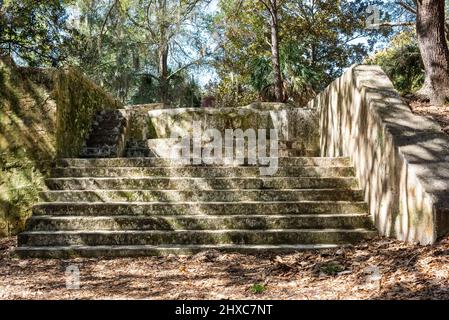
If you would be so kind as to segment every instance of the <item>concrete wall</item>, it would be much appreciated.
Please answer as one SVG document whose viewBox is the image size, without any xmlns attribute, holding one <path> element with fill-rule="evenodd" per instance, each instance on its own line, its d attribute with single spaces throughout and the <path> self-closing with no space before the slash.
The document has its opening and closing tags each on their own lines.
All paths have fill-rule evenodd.
<svg viewBox="0 0 449 320">
<path fill-rule="evenodd" d="M 202 125 L 203 130 L 214 128 L 224 133 L 225 129 L 267 129 L 274 128 L 278 129 L 279 140 L 297 141 L 297 145 L 305 155 L 312 156 L 319 156 L 319 118 L 316 110 L 311 110 L 303 108 L 296 108 L 284 104 L 268 103 L 255 103 L 248 106 L 237 108 L 184 108 L 152 110 L 148 112 L 149 117 L 151 120 L 151 131 L 155 132 L 151 138 L 169 138 L 171 134 L 174 130 L 181 133 L 191 133 L 193 121 L 200 121 Z"/>
<path fill-rule="evenodd" d="M 351 68 L 340 78 L 335 81 L 314 100 L 309 103 L 309 108 L 315 108 L 320 112 L 321 148 L 321 156 L 351 156 L 368 203 L 370 212 L 380 233 L 387 236 L 392 236 L 402 240 L 424 244 L 430 244 L 449 231 L 449 138 L 435 122 L 412 113 L 408 106 L 404 104 L 385 73 L 377 66 L 358 65 Z"/>
</svg>

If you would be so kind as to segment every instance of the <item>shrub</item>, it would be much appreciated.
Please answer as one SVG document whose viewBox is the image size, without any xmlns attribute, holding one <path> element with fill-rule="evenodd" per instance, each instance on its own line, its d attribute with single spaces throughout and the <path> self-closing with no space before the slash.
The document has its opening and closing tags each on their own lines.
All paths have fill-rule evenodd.
<svg viewBox="0 0 449 320">
<path fill-rule="evenodd" d="M 376 64 L 382 67 L 394 84 L 397 90 L 403 94 L 412 93 L 420 89 L 424 81 L 424 69 L 418 45 L 416 39 L 416 34 L 412 31 L 405 31 L 396 35 L 392 40 L 389 46 L 385 49 L 376 53 L 365 61 L 368 64 Z"/>
</svg>

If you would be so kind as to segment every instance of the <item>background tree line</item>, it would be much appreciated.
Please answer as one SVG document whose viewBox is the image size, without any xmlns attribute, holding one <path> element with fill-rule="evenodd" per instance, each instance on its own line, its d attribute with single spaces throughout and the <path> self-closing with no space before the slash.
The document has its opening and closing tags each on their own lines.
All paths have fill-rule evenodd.
<svg viewBox="0 0 449 320">
<path fill-rule="evenodd" d="M 399 90 L 406 92 L 415 92 L 421 97 L 431 99 L 434 104 L 443 104 L 449 95 L 449 25 L 446 15 L 448 4 L 443 0 L 367 1 L 323 0 L 43 0 L 5 0 L 0 3 L 0 54 L 12 56 L 17 63 L 37 67 L 76 65 L 91 78 L 128 104 L 161 102 L 175 106 L 200 106 L 202 97 L 212 97 L 218 105 L 242 105 L 256 100 L 290 102 L 303 105 L 353 63 L 365 62 L 380 64 L 392 78 Z M 379 8 L 378 25 L 370 26 L 372 16 L 376 11 L 371 8 Z M 386 42 L 391 43 L 368 59 L 368 54 Z M 209 75 L 210 81 L 205 85 L 203 75 Z"/>
</svg>

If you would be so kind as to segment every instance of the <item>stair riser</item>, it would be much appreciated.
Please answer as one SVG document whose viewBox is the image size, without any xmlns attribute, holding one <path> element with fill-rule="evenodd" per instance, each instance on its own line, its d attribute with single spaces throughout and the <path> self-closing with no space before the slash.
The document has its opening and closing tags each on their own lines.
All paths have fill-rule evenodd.
<svg viewBox="0 0 449 320">
<path fill-rule="evenodd" d="M 355 190 L 293 190 L 289 191 L 283 190 L 256 190 L 252 191 L 248 190 L 196 191 L 108 191 L 99 190 L 95 191 L 62 191 L 44 192 L 40 193 L 40 197 L 43 202 L 172 202 L 198 201 L 203 202 L 227 202 L 250 201 L 355 201 L 363 201 L 363 195 L 361 191 Z"/>
<path fill-rule="evenodd" d="M 84 168 L 59 168 L 53 169 L 52 176 L 55 177 L 146 177 L 150 176 L 165 177 L 200 177 L 204 178 L 223 177 L 261 177 L 260 169 L 256 167 L 187 167 L 185 168 Z M 277 171 L 273 176 L 278 177 L 350 177 L 354 176 L 354 169 L 351 167 L 279 167 Z"/>
<path fill-rule="evenodd" d="M 97 230 L 101 231 L 152 230 L 195 230 L 246 229 L 250 230 L 265 229 L 334 229 L 371 228 L 371 222 L 368 216 L 362 215 L 357 216 L 348 216 L 344 217 L 340 216 L 330 217 L 311 216 L 303 217 L 299 216 L 285 217 L 272 217 L 268 216 L 252 217 L 239 216 L 235 217 L 156 217 L 140 218 L 120 217 L 78 218 L 74 217 L 68 218 L 43 218 L 35 217 L 29 220 L 27 230 L 32 231 L 63 231 L 88 230 L 93 231 Z"/>
<path fill-rule="evenodd" d="M 338 247 L 331 245 L 326 246 L 297 246 L 293 247 L 285 246 L 255 247 L 245 246 L 233 247 L 213 246 L 193 248 L 187 246 L 171 248 L 161 247 L 146 247 L 142 248 L 138 247 L 99 247 L 85 248 L 73 247 L 68 249 L 42 248 L 17 248 L 15 254 L 22 258 L 41 258 L 64 259 L 69 259 L 78 257 L 93 258 L 107 258 L 157 256 L 178 255 L 192 255 L 209 250 L 213 250 L 224 253 L 258 254 L 277 253 L 291 253 L 303 250 L 320 250 Z M 343 247 L 346 245 L 338 245 Z"/>
<path fill-rule="evenodd" d="M 356 213 L 367 213 L 367 205 L 364 203 L 323 203 L 319 202 L 299 203 L 262 203 L 208 203 L 204 204 L 192 203 L 167 203 L 145 204 L 78 204 L 74 203 L 68 204 L 46 204 L 38 205 L 33 208 L 33 214 L 38 215 L 65 216 L 110 216 L 131 215 L 142 216 L 165 215 L 197 215 L 201 214 L 214 215 L 273 215 L 296 214 L 333 214 Z"/>
<path fill-rule="evenodd" d="M 112 136 L 113 135 L 106 135 L 104 136 L 97 136 L 91 137 L 87 140 L 86 145 L 91 146 L 89 147 L 108 145 L 114 146 L 115 145 L 120 141 L 120 136 L 116 135 Z"/>
<path fill-rule="evenodd" d="M 238 231 L 214 232 L 192 231 L 162 232 L 157 232 L 110 233 L 109 234 L 93 233 L 71 234 L 66 233 L 52 234 L 31 234 L 23 233 L 18 236 L 18 240 L 19 246 L 55 246 L 78 245 L 87 245 L 91 246 L 100 245 L 147 245 L 182 244 L 188 245 L 203 244 L 248 244 L 257 245 L 268 244 L 272 245 L 289 244 L 318 244 L 331 243 L 335 244 L 350 243 L 370 238 L 374 236 L 374 232 L 353 232 L 341 231 L 325 232 L 297 231 L 284 231 L 280 232 L 274 231 L 269 232 L 263 231 L 256 231 L 248 232 Z"/>
<path fill-rule="evenodd" d="M 116 167 L 170 167 L 180 165 L 179 162 L 167 159 L 157 158 L 131 159 L 119 158 L 117 159 L 62 159 L 57 162 L 57 166 L 62 167 L 79 167 L 83 168 L 90 167 L 109 167 L 107 168 Z M 351 166 L 350 160 L 347 158 L 279 158 L 279 166 L 322 166 L 326 167 L 333 166 L 341 166 L 346 167 Z M 248 163 L 246 158 L 245 163 L 246 165 Z"/>
<path fill-rule="evenodd" d="M 99 179 L 79 178 L 68 178 L 64 179 L 49 179 L 45 182 L 50 190 L 97 190 L 99 189 L 110 190 L 210 190 L 243 189 L 353 189 L 358 188 L 358 184 L 357 179 L 353 178 L 266 178 L 268 179 L 259 178 L 203 179 L 147 178 L 136 179 L 114 178 Z"/>
</svg>

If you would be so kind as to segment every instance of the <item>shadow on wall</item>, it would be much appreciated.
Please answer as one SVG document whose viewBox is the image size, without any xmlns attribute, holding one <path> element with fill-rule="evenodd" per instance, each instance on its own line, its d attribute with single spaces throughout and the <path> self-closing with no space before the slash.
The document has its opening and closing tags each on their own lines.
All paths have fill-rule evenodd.
<svg viewBox="0 0 449 320">
<path fill-rule="evenodd" d="M 386 75 L 378 66 L 357 65 L 351 68 L 308 105 L 320 110 L 321 150 L 322 156 L 350 156 L 354 162 L 361 185 L 365 192 L 365 197 L 369 204 L 370 212 L 381 234 L 395 237 L 402 240 L 427 244 L 435 242 L 439 236 L 445 235 L 449 230 L 449 137 L 443 133 L 438 125 L 430 120 L 413 114 L 408 106 L 404 104 Z"/>
<path fill-rule="evenodd" d="M 121 104 L 91 82 L 75 69 L 58 70 L 17 67 L 10 58 L 2 57 L 0 61 L 0 199 L 0 236 L 15 234 L 22 230 L 27 219 L 31 214 L 31 208 L 38 200 L 38 190 L 44 187 L 43 181 L 56 155 L 63 156 L 77 156 L 98 110 L 110 108 L 120 108 Z"/>
<path fill-rule="evenodd" d="M 0 236 L 15 234 L 23 229 L 26 219 L 31 215 L 31 206 L 38 200 L 38 192 L 43 183 L 43 179 L 55 155 L 56 105 L 50 94 L 52 84 L 51 79 L 51 71 L 36 68 L 28 69 L 16 67 L 10 59 L 0 58 Z"/>
</svg>

